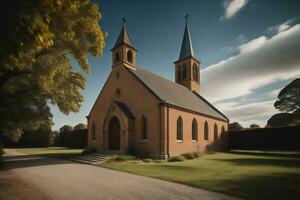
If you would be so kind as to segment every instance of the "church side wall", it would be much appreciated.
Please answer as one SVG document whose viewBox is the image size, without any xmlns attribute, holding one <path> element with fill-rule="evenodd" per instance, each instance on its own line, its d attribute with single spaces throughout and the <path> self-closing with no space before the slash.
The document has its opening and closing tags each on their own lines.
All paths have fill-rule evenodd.
<svg viewBox="0 0 300 200">
<path fill-rule="evenodd" d="M 157 156 L 160 152 L 160 108 L 158 99 L 132 74 L 125 67 L 120 65 L 113 68 L 109 78 L 103 89 L 103 90 L 91 111 L 89 119 L 89 134 L 88 141 L 89 147 L 95 147 L 100 150 L 104 149 L 103 132 L 103 123 L 109 109 L 113 102 L 116 101 L 123 102 L 135 116 L 134 123 L 134 129 L 133 133 L 134 141 L 134 145 L 138 152 L 152 156 Z M 148 123 L 148 139 L 144 141 L 142 139 L 142 121 L 141 121 L 143 114 L 146 118 Z M 96 141 L 92 141 L 91 134 L 91 126 L 94 121 L 96 128 Z M 121 94 L 119 96 L 116 92 L 117 88 L 120 90 Z"/>
<path fill-rule="evenodd" d="M 220 120 L 210 118 L 196 114 L 170 107 L 169 108 L 169 122 L 168 124 L 169 128 L 168 135 L 169 139 L 168 152 L 169 156 L 173 156 L 178 155 L 189 152 L 198 151 L 205 151 L 207 145 L 214 144 L 214 124 L 216 124 L 218 129 L 218 135 L 219 141 L 221 137 L 222 127 L 223 125 L 224 127 L 226 135 L 228 128 L 228 123 Z M 181 115 L 183 122 L 183 140 L 176 140 L 177 130 L 177 120 Z M 192 140 L 192 123 L 193 119 L 196 119 L 198 128 L 198 141 Z M 209 135 L 208 140 L 204 140 L 204 124 L 206 120 L 208 124 Z"/>
</svg>

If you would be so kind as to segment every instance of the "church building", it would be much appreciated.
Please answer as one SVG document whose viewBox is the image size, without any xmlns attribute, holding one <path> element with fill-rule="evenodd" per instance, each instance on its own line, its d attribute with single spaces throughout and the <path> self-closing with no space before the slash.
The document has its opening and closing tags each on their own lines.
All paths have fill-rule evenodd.
<svg viewBox="0 0 300 200">
<path fill-rule="evenodd" d="M 88 124 L 88 147 L 94 147 L 100 151 L 108 151 L 125 152 L 135 150 L 137 154 L 146 155 L 153 158 L 164 159 L 184 153 L 198 151 L 204 151 L 208 145 L 217 145 L 222 143 L 221 139 L 226 134 L 228 127 L 229 119 L 212 105 L 201 95 L 200 78 L 200 62 L 194 55 L 188 23 L 186 22 L 179 58 L 175 63 L 175 82 L 148 71 L 137 65 L 137 50 L 134 46 L 130 38 L 124 23 L 118 38 L 114 46 L 111 50 L 112 54 L 112 65 L 111 72 L 95 102 L 87 118 Z"/>
</svg>

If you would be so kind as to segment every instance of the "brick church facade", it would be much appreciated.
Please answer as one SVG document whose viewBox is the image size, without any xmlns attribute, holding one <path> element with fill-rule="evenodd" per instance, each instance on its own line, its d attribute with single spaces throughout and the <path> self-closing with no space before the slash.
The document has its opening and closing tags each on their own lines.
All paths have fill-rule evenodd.
<svg viewBox="0 0 300 200">
<path fill-rule="evenodd" d="M 153 158 L 166 159 L 171 156 L 194 151 L 204 151 L 207 145 L 212 144 L 219 144 L 222 137 L 228 129 L 229 119 L 200 95 L 200 62 L 194 55 L 188 24 L 186 23 L 179 59 L 175 63 L 175 82 L 171 81 L 137 66 L 136 57 L 137 50 L 134 47 L 124 24 L 115 45 L 112 49 L 112 70 L 87 118 L 88 122 L 88 146 L 97 148 L 100 151 L 112 151 L 125 152 L 131 149 L 135 149 L 138 154 L 146 154 Z"/>
</svg>

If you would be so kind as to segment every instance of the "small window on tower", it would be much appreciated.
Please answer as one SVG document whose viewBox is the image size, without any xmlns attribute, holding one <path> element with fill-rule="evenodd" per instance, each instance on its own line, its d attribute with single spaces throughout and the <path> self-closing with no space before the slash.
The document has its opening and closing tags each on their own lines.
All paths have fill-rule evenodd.
<svg viewBox="0 0 300 200">
<path fill-rule="evenodd" d="M 115 54 L 115 63 L 119 62 L 120 58 L 119 57 L 119 53 L 117 51 Z"/>
<path fill-rule="evenodd" d="M 198 81 L 198 68 L 196 64 L 194 64 L 193 67 L 193 80 Z"/>
<path fill-rule="evenodd" d="M 127 53 L 127 61 L 131 63 L 133 63 L 133 55 L 131 50 L 128 50 Z"/>
<path fill-rule="evenodd" d="M 177 75 L 177 81 L 181 81 L 181 66 L 178 66 Z"/>
<path fill-rule="evenodd" d="M 182 69 L 182 79 L 185 80 L 187 79 L 187 69 L 185 64 L 183 64 Z"/>
</svg>

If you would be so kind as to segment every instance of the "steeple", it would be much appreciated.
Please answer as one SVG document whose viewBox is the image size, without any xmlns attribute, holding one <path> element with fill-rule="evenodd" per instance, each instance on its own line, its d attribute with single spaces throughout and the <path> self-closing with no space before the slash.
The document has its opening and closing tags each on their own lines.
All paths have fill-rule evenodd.
<svg viewBox="0 0 300 200">
<path fill-rule="evenodd" d="M 122 18 L 123 24 L 123 26 L 116 42 L 114 46 L 114 48 L 115 48 L 122 44 L 125 44 L 130 46 L 133 47 L 132 42 L 130 38 L 125 25 L 126 21 L 125 17 Z"/>
<path fill-rule="evenodd" d="M 197 60 L 194 55 L 191 39 L 188 22 L 188 15 L 189 17 L 188 13 L 185 17 L 185 28 L 179 57 L 178 61 L 175 62 L 175 79 L 176 83 L 180 84 L 187 88 L 191 91 L 194 91 L 198 93 L 200 92 L 200 73 L 200 61 Z"/>
<path fill-rule="evenodd" d="M 184 34 L 181 47 L 180 55 L 178 60 L 181 60 L 188 57 L 193 56 L 194 56 L 194 55 L 191 39 L 188 23 L 188 15 L 189 17 L 188 13 L 185 17 L 186 17 L 186 20 Z"/>
<path fill-rule="evenodd" d="M 126 20 L 124 16 L 122 19 L 123 23 L 123 26 L 116 42 L 114 46 L 111 50 L 113 55 L 113 59 L 112 63 L 113 63 L 112 67 L 120 66 L 124 66 L 135 69 L 136 65 L 136 54 L 137 50 L 134 48 L 125 25 Z"/>
</svg>

